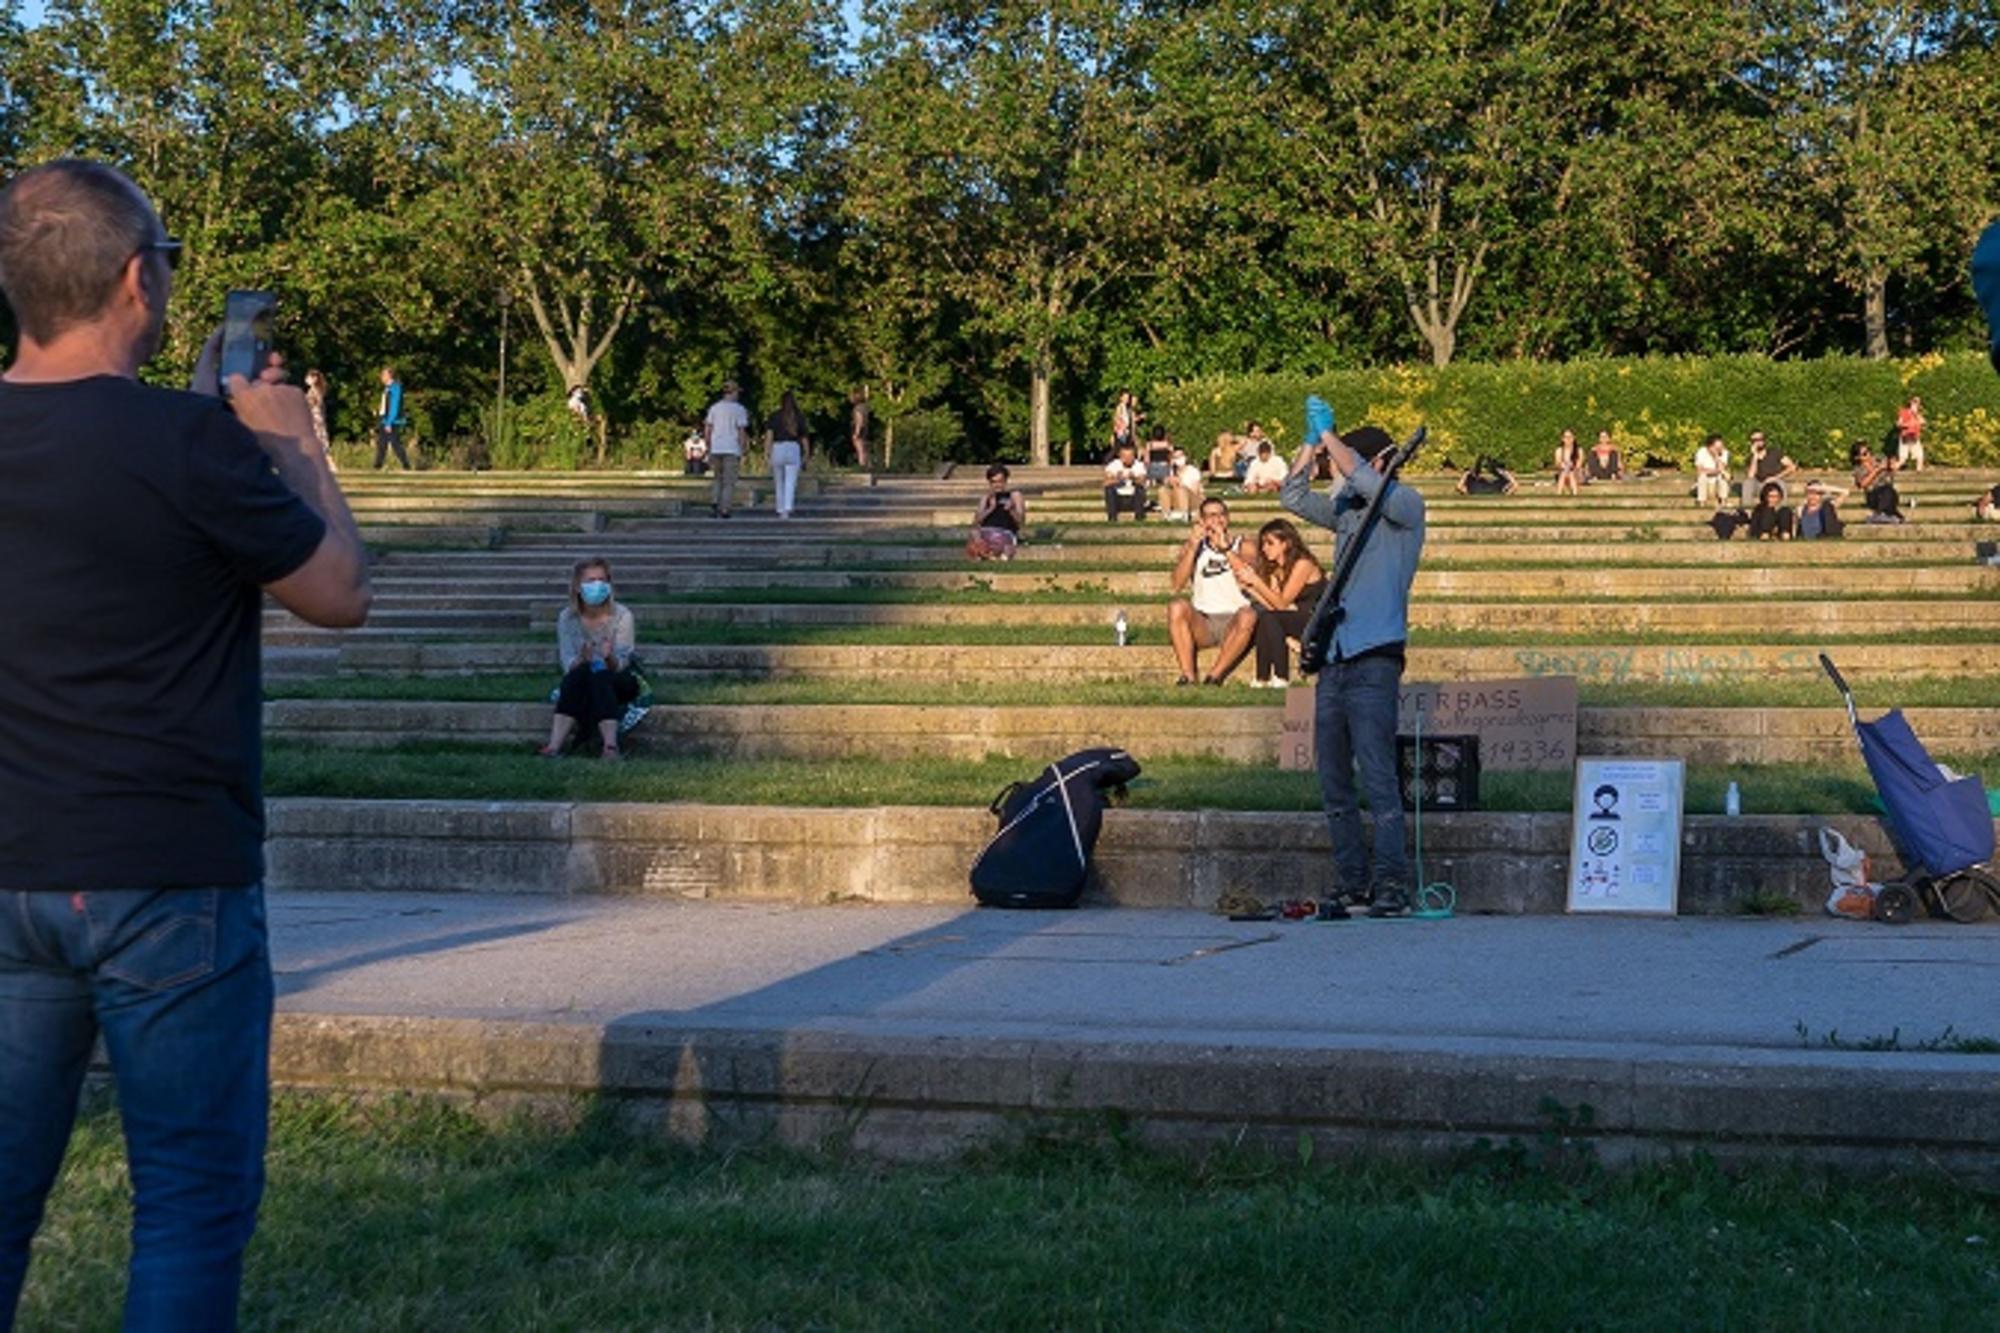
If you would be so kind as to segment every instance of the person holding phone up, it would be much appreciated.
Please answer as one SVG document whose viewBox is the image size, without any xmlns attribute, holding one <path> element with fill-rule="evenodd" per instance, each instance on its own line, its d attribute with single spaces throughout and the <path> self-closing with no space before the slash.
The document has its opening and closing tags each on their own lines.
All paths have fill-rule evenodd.
<svg viewBox="0 0 2000 1333">
<path fill-rule="evenodd" d="M 219 338 L 206 344 L 190 393 L 146 386 L 138 371 L 159 351 L 179 248 L 142 192 L 117 170 L 91 161 L 57 160 L 16 175 L 0 192 L 0 286 L 20 328 L 19 353 L 0 380 L 0 618 L 0 973 L 0 1327 L 11 1326 L 45 1199 L 57 1176 L 93 1051 L 100 1037 L 114 1074 L 134 1192 L 126 1328 L 230 1329 L 263 1187 L 273 989 L 264 904 L 260 628 L 265 595 L 314 625 L 351 628 L 365 622 L 372 598 L 364 545 L 314 432 L 307 400 L 274 363 L 218 384 Z"/>
</svg>

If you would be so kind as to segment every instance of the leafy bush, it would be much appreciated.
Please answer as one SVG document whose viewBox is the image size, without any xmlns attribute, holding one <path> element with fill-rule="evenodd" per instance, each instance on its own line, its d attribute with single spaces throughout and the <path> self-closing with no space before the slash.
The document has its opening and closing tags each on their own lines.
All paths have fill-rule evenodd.
<svg viewBox="0 0 2000 1333">
<path fill-rule="evenodd" d="M 495 430 L 492 412 L 481 413 L 492 467 L 502 470 L 576 470 L 592 455 L 592 443 L 587 426 L 569 411 L 563 394 L 550 392 L 522 403 L 509 403 L 504 424 Z"/>
<path fill-rule="evenodd" d="M 950 460 L 964 433 L 962 424 L 956 413 L 948 407 L 916 409 L 896 419 L 894 425 L 893 453 L 886 456 L 884 470 L 901 473 L 925 473 Z"/>
<path fill-rule="evenodd" d="M 616 434 L 612 448 L 613 459 L 618 467 L 642 470 L 682 471 L 685 464 L 684 440 L 687 434 L 687 428 L 679 423 L 663 420 L 648 420 L 636 423 Z"/>
<path fill-rule="evenodd" d="M 1853 440 L 1879 441 L 1909 393 L 1922 394 L 1929 425 L 1924 439 L 1929 462 L 2000 467 L 2000 385 L 1984 355 L 1931 355 L 1907 360 L 1873 361 L 1851 358 L 1779 362 L 1751 356 L 1466 364 L 1440 369 L 1408 365 L 1316 375 L 1286 374 L 1214 378 L 1157 386 L 1150 413 L 1193 451 L 1203 452 L 1216 433 L 1258 419 L 1282 446 L 1296 447 L 1303 427 L 1303 397 L 1316 392 L 1332 403 L 1343 426 L 1372 421 L 1400 437 L 1421 422 L 1429 428 L 1431 442 L 1417 462 L 1436 466 L 1448 455 L 1461 466 L 1485 452 L 1518 469 L 1547 469 L 1561 429 L 1571 427 L 1587 449 L 1599 429 L 1608 429 L 1633 464 L 1652 452 L 1687 467 L 1702 437 L 1720 432 L 1740 455 L 1751 430 L 1764 429 L 1772 443 L 1807 467 L 1843 467 Z"/>
</svg>

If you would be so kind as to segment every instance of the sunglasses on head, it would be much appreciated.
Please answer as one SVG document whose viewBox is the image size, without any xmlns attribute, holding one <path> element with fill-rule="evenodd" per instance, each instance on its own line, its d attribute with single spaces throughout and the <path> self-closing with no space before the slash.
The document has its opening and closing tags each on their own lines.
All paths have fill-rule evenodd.
<svg viewBox="0 0 2000 1333">
<path fill-rule="evenodd" d="M 184 243 L 177 239 L 169 237 L 158 240 L 142 243 L 135 253 L 153 252 L 161 254 L 170 270 L 178 270 Z"/>
</svg>

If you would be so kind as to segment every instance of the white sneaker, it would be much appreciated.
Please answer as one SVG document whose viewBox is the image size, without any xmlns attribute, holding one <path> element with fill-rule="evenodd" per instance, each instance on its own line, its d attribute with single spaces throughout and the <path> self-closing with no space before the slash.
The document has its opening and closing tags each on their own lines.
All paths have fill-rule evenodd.
<svg viewBox="0 0 2000 1333">
<path fill-rule="evenodd" d="M 1281 676 L 1273 676 L 1269 683 L 1271 688 L 1282 690 L 1289 688 L 1291 683 L 1289 678 Z"/>
</svg>

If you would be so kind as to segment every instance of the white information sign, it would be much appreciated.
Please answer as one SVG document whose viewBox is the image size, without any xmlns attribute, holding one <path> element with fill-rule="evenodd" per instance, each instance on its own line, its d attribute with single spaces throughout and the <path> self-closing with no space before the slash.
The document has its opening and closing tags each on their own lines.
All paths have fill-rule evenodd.
<svg viewBox="0 0 2000 1333">
<path fill-rule="evenodd" d="M 1577 760 L 1567 909 L 1572 913 L 1597 912 L 1673 915 L 1677 912 L 1684 783 L 1683 761 L 1582 756 Z"/>
</svg>

